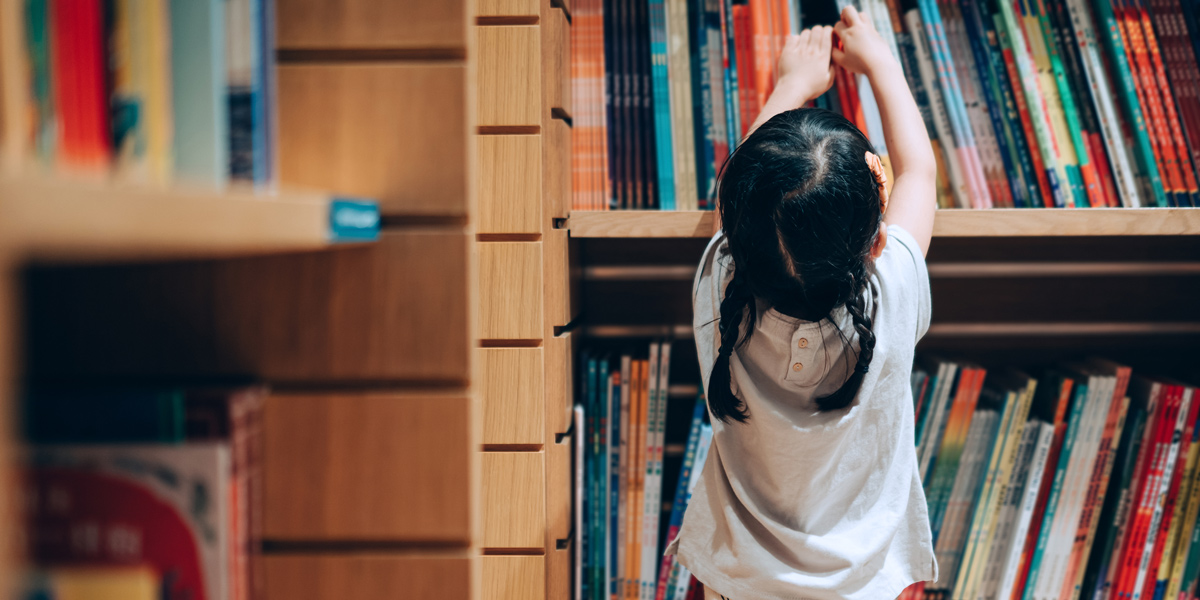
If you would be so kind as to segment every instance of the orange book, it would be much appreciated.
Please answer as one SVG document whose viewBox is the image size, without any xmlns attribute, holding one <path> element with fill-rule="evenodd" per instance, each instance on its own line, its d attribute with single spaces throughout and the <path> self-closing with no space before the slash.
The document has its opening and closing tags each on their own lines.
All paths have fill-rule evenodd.
<svg viewBox="0 0 1200 600">
<path fill-rule="evenodd" d="M 771 53 L 771 44 L 772 32 L 769 14 L 771 0 L 749 0 L 751 35 L 754 65 L 754 86 L 756 107 L 764 106 L 773 88 L 773 67 L 774 63 Z"/>
<path fill-rule="evenodd" d="M 1191 195 L 1197 193 L 1197 180 L 1191 164 L 1179 117 L 1166 73 L 1159 47 L 1150 19 L 1143 5 L 1139 4 L 1138 11 L 1150 60 L 1154 70 L 1154 78 L 1157 84 L 1154 88 L 1154 93 L 1161 96 L 1165 119 L 1170 139 L 1168 143 L 1172 145 L 1177 158 L 1186 191 Z"/>
</svg>

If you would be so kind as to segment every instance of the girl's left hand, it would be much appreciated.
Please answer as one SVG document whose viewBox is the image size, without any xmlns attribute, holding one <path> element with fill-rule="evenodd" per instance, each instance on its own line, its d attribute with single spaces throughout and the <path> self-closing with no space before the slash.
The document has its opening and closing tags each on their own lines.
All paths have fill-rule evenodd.
<svg viewBox="0 0 1200 600">
<path fill-rule="evenodd" d="M 817 26 L 788 37 L 779 59 L 779 77 L 772 95 L 773 100 L 779 95 L 784 95 L 779 99 L 791 108 L 798 108 L 808 101 L 821 95 L 831 87 L 834 81 L 834 69 L 831 57 L 833 39 L 833 28 L 828 26 Z"/>
</svg>

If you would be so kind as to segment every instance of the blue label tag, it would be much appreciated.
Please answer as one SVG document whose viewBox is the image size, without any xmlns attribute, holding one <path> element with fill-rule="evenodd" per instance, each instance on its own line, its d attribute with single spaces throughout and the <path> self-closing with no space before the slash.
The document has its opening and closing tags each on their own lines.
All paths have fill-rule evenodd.
<svg viewBox="0 0 1200 600">
<path fill-rule="evenodd" d="M 330 204 L 330 237 L 332 242 L 350 242 L 373 241 L 378 238 L 380 215 L 379 207 L 374 201 L 334 198 Z"/>
</svg>

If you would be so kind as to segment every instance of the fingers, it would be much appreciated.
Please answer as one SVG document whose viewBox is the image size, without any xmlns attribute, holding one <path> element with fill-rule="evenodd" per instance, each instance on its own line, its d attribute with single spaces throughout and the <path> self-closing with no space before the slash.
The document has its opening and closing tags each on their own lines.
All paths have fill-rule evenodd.
<svg viewBox="0 0 1200 600">
<path fill-rule="evenodd" d="M 845 57 L 845 52 L 841 49 L 834 47 L 831 52 L 831 57 L 833 64 L 841 65 Z"/>
<path fill-rule="evenodd" d="M 807 47 L 812 36 L 812 29 L 805 29 L 798 35 L 798 45 L 802 48 Z"/>
<path fill-rule="evenodd" d="M 830 53 L 832 45 L 832 40 L 833 28 L 828 26 L 821 26 L 814 29 L 813 43 L 818 56 L 826 56 Z"/>
<path fill-rule="evenodd" d="M 851 5 L 847 5 L 843 10 L 841 14 L 841 22 L 846 24 L 849 27 L 853 27 L 860 23 L 862 19 L 857 10 Z"/>
</svg>

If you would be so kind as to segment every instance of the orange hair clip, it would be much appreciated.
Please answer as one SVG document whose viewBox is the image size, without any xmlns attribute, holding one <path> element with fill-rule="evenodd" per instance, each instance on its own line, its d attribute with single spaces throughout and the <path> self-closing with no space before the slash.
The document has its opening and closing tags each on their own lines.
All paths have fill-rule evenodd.
<svg viewBox="0 0 1200 600">
<path fill-rule="evenodd" d="M 886 213 L 888 202 L 887 179 L 883 164 L 879 156 L 870 152 L 865 152 L 865 158 L 866 162 L 877 183 L 881 206 L 881 213 Z"/>
</svg>

